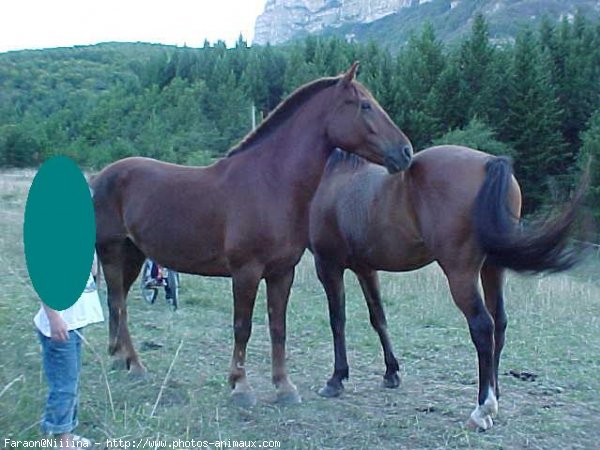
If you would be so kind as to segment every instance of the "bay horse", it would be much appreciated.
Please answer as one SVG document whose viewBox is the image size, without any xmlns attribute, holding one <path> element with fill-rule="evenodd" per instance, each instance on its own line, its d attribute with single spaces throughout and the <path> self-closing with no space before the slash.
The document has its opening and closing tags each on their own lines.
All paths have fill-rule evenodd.
<svg viewBox="0 0 600 450">
<path fill-rule="evenodd" d="M 318 393 L 326 398 L 341 395 L 344 380 L 349 376 L 345 342 L 345 304 L 343 274 L 347 268 L 356 274 L 368 306 L 370 321 L 380 338 L 386 368 L 383 385 L 392 388 L 399 386 L 398 363 L 391 345 L 382 304 L 377 271 L 411 271 L 437 261 L 447 278 L 453 300 L 466 318 L 479 361 L 479 389 L 477 405 L 467 425 L 485 430 L 493 425 L 492 416 L 497 412 L 499 392 L 498 383 L 498 367 L 507 325 L 503 294 L 503 280 L 505 268 L 528 273 L 561 271 L 570 268 L 577 260 L 579 254 L 568 246 L 569 235 L 584 188 L 580 190 L 562 215 L 525 231 L 518 227 L 521 204 L 521 193 L 509 160 L 464 147 L 447 145 L 430 148 L 415 154 L 410 169 L 400 174 L 391 176 L 363 159 L 337 150 L 329 159 L 320 185 L 311 204 L 310 219 L 310 247 L 314 255 L 318 276 L 327 295 L 335 358 L 333 375 Z M 480 277 L 485 301 L 479 292 L 478 283 Z"/>
<path fill-rule="evenodd" d="M 256 400 L 246 376 L 246 347 L 251 334 L 253 308 L 260 279 L 266 279 L 269 322 L 272 352 L 272 379 L 280 402 L 300 402 L 300 396 L 288 376 L 285 365 L 286 311 L 295 268 L 308 244 L 309 204 L 317 188 L 327 160 L 334 148 L 343 147 L 387 168 L 390 172 L 406 169 L 412 157 L 412 145 L 367 89 L 354 79 L 358 63 L 354 63 L 348 71 L 340 76 L 318 79 L 299 88 L 280 104 L 260 125 L 229 152 L 227 157 L 206 168 L 182 166 L 139 157 L 123 159 L 106 167 L 92 181 L 97 230 L 96 249 L 104 270 L 107 285 L 109 314 L 109 351 L 117 365 L 122 365 L 134 374 L 145 375 L 145 368 L 135 350 L 128 330 L 126 296 L 145 259 L 149 258 L 178 272 L 232 278 L 234 346 L 229 375 L 233 401 L 241 405 L 253 405 Z"/>
</svg>

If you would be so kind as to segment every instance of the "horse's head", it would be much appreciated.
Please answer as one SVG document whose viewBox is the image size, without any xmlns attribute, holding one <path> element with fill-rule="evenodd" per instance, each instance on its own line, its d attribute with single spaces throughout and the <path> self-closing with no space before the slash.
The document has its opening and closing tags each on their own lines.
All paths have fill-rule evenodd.
<svg viewBox="0 0 600 450">
<path fill-rule="evenodd" d="M 349 152 L 357 154 L 374 163 L 385 166 L 391 174 L 408 168 L 411 162 L 413 153 L 412 145 L 408 138 L 394 123 L 368 90 L 354 79 L 358 65 L 356 61 L 348 71 L 340 77 L 336 87 L 336 98 L 331 110 L 327 127 L 327 135 L 332 144 Z"/>
</svg>

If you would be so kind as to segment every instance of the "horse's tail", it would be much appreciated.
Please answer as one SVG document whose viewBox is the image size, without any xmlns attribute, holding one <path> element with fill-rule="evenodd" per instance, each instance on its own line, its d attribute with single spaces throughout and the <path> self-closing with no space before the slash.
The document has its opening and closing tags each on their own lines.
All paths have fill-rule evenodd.
<svg viewBox="0 0 600 450">
<path fill-rule="evenodd" d="M 521 226 L 509 208 L 508 195 L 512 182 L 512 168 L 509 158 L 492 158 L 486 165 L 486 177 L 476 199 L 473 212 L 474 229 L 479 243 L 492 264 L 519 272 L 532 273 L 549 273 L 567 270 L 583 259 L 584 251 L 572 245 L 573 230 L 588 182 L 589 171 L 585 171 L 583 179 L 576 193 L 562 212 L 554 218 L 538 222 L 526 227 Z"/>
</svg>

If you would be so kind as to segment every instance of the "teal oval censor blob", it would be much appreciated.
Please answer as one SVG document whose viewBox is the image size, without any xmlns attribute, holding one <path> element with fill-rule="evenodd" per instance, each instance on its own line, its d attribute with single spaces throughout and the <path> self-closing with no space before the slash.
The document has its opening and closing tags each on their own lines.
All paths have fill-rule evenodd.
<svg viewBox="0 0 600 450">
<path fill-rule="evenodd" d="M 88 184 L 82 172 L 74 161 L 64 156 L 56 156 L 44 162 L 35 176 L 29 191 L 25 211 L 23 236 L 26 261 L 30 278 L 35 289 L 42 301 L 51 308 L 61 311 L 68 308 L 76 302 L 84 290 L 89 276 L 94 254 L 95 240 L 95 220 L 93 204 Z"/>
</svg>

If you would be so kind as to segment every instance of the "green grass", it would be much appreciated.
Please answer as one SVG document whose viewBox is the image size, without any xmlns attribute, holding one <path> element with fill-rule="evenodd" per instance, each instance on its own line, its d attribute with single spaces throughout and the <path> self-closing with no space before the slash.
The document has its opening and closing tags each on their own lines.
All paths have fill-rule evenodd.
<svg viewBox="0 0 600 450">
<path fill-rule="evenodd" d="M 500 410 L 493 429 L 485 433 L 468 432 L 462 426 L 475 404 L 477 386 L 476 359 L 465 322 L 450 298 L 445 278 L 436 266 L 405 274 L 381 274 L 381 284 L 393 343 L 401 362 L 402 385 L 394 391 L 380 388 L 383 364 L 377 337 L 370 327 L 366 308 L 355 278 L 347 274 L 347 337 L 351 376 L 340 399 L 321 399 L 316 393 L 332 371 L 332 347 L 324 296 L 308 256 L 301 260 L 293 290 L 288 317 L 288 368 L 303 397 L 302 405 L 278 407 L 270 380 L 270 348 L 266 318 L 264 285 L 257 301 L 247 363 L 250 380 L 258 396 L 258 405 L 245 411 L 230 404 L 227 378 L 232 342 L 230 280 L 182 275 L 181 307 L 172 314 L 161 296 L 153 306 L 142 301 L 137 285 L 129 297 L 130 329 L 150 374 L 146 381 L 131 380 L 125 372 L 109 370 L 106 324 L 88 327 L 82 379 L 79 432 L 100 441 L 109 438 L 136 439 L 279 440 L 283 449 L 541 449 L 592 449 L 600 439 L 600 290 L 598 258 L 575 273 L 544 278 L 511 276 L 507 284 L 508 335 L 500 372 L 527 371 L 539 376 L 532 383 L 501 374 Z M 44 404 L 46 388 L 40 362 L 40 350 L 31 320 L 39 305 L 27 277 L 22 246 L 22 214 L 31 173 L 0 173 L 0 271 L 2 277 L 0 305 L 0 448 L 5 438 L 38 439 L 38 421 Z M 151 415 L 163 386 L 155 414 Z"/>
</svg>

